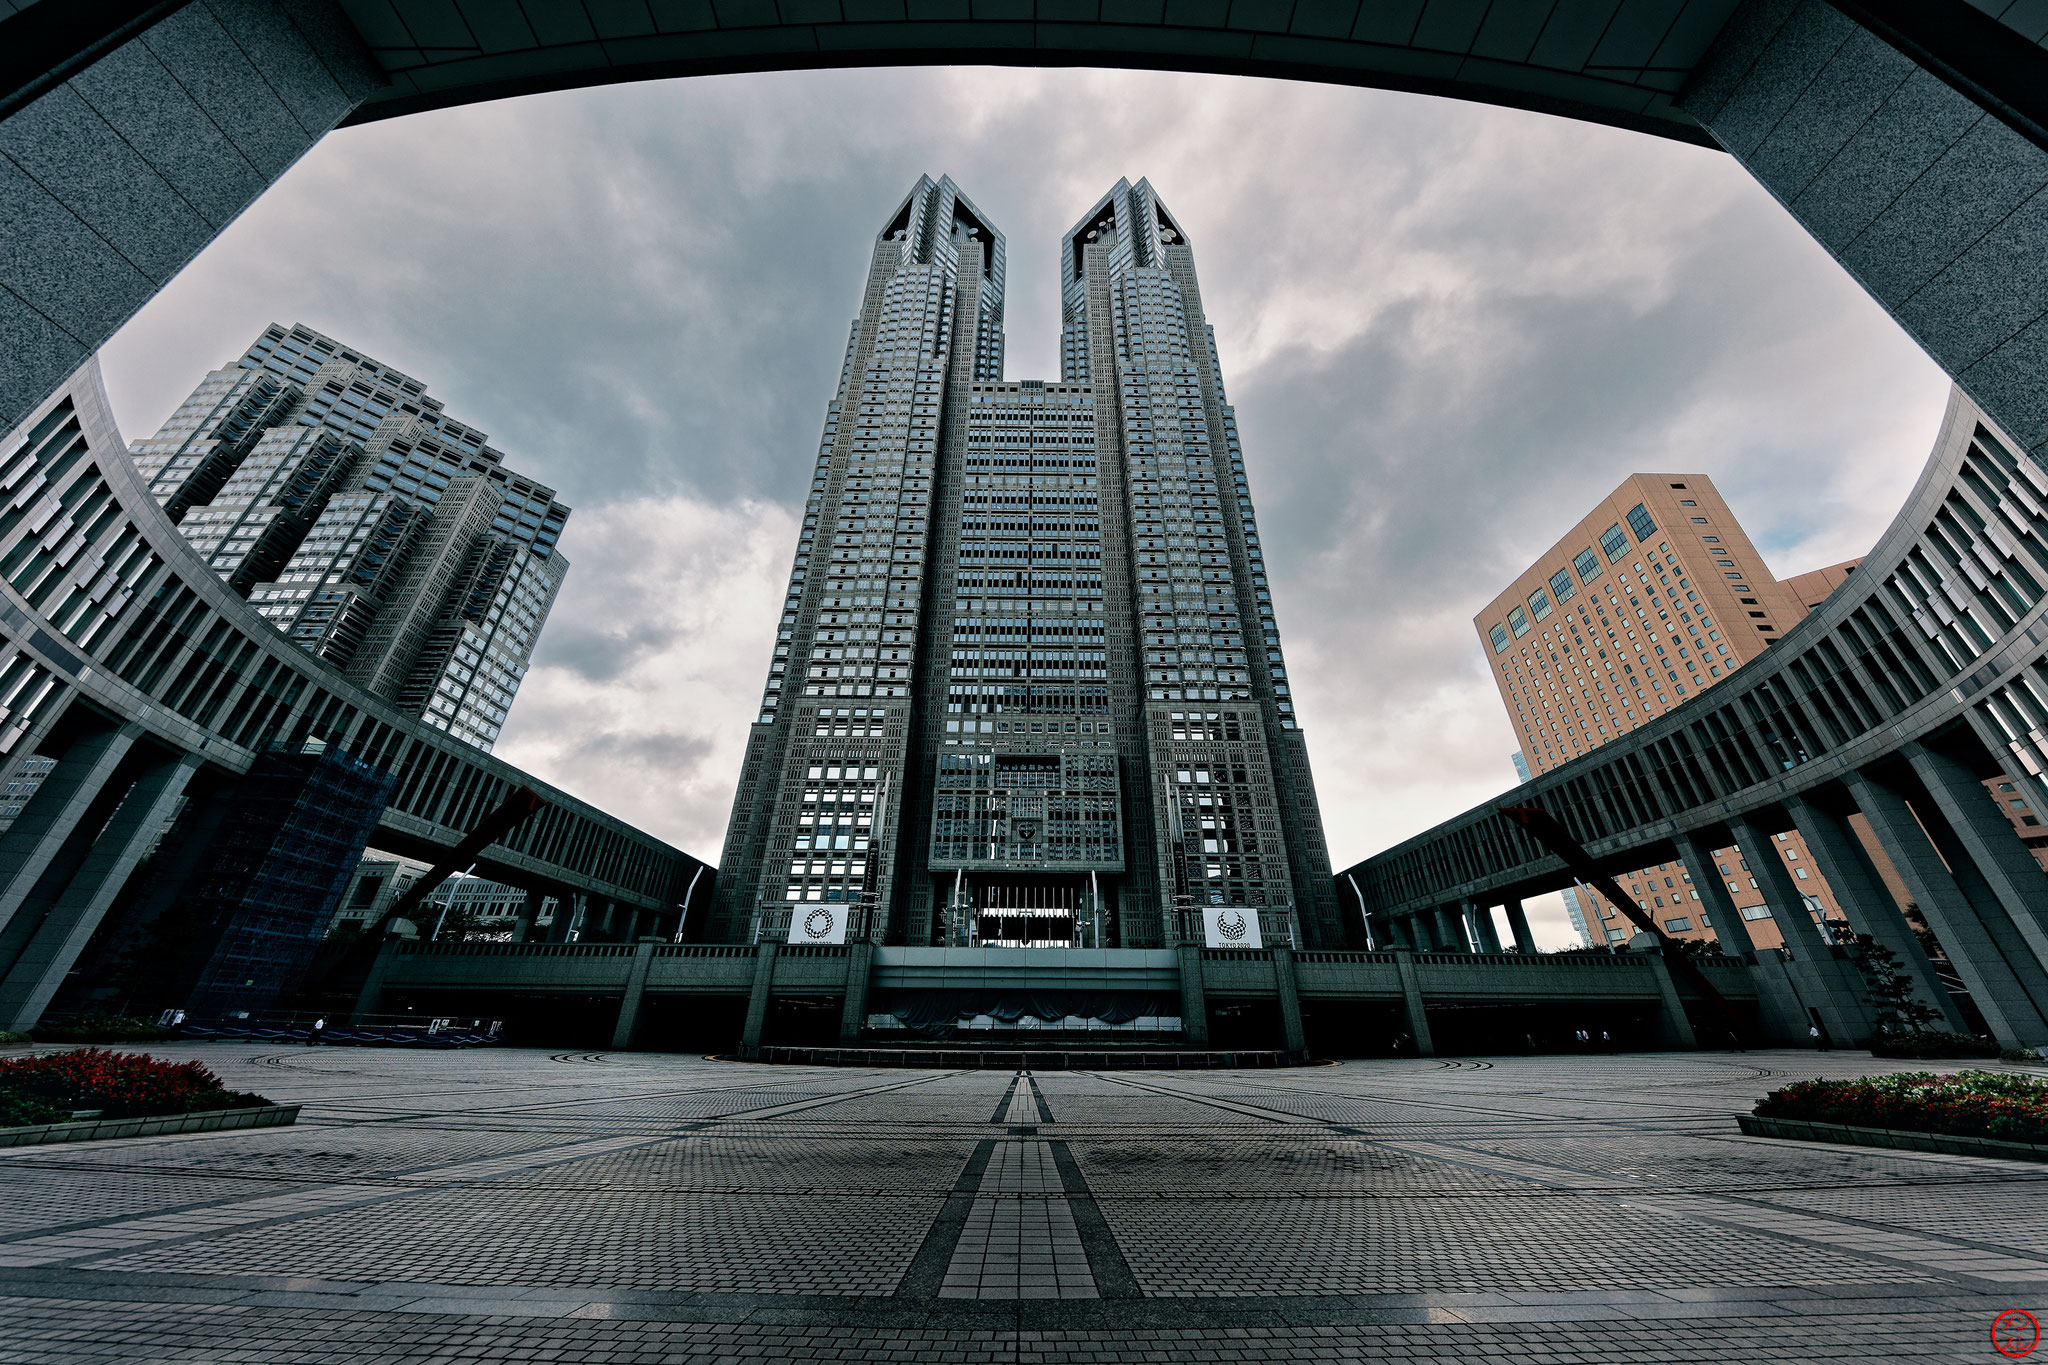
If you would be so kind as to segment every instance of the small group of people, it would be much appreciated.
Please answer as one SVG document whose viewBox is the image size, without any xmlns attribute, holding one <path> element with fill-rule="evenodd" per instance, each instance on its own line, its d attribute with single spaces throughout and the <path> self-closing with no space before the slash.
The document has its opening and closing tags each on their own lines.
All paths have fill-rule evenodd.
<svg viewBox="0 0 2048 1365">
<path fill-rule="evenodd" d="M 1575 1034 L 1575 1038 L 1581 1050 L 1591 1050 L 1594 1045 L 1594 1037 L 1591 1031 L 1586 1029 L 1578 1029 Z M 1607 1030 L 1601 1030 L 1598 1035 L 1598 1045 L 1600 1050 L 1609 1052 L 1614 1051 L 1611 1036 Z"/>
</svg>

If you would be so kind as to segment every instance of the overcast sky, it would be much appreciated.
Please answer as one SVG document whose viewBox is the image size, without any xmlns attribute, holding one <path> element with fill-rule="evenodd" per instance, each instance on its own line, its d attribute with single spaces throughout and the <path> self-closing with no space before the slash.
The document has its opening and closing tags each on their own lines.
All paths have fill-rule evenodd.
<svg viewBox="0 0 2048 1365">
<path fill-rule="evenodd" d="M 745 736 L 764 676 L 806 479 L 874 235 L 919 173 L 950 173 L 1007 234 L 1009 377 L 1057 377 L 1057 236 L 1120 176 L 1148 176 L 1190 236 L 1240 426 L 1331 846 L 1340 868 L 1506 789 L 1514 740 L 1469 617 L 1619 479 L 1636 470 L 1710 474 L 1781 576 L 1862 553 L 1898 506 L 1930 447 L 1947 389 L 1943 375 L 1728 157 L 1635 134 L 1416 96 L 1245 79 L 1114 72 L 923 69 L 711 78 L 556 94 L 413 117 L 332 134 L 112 341 L 103 365 L 125 435 L 149 435 L 206 370 L 232 360 L 269 321 L 306 323 L 408 372 L 575 509 L 562 544 L 573 567 L 497 753 L 705 858 L 718 856 Z M 1554 898 L 1535 915 L 1547 946 L 1568 937 Z"/>
</svg>

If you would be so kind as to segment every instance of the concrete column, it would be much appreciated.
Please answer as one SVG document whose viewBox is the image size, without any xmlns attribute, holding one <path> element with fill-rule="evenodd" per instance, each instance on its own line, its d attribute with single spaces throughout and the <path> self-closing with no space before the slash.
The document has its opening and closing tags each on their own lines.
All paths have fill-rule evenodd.
<svg viewBox="0 0 2048 1365">
<path fill-rule="evenodd" d="M 1790 962 L 1789 975 L 1797 982 L 1809 1012 L 1818 1010 L 1820 1021 L 1836 1046 L 1852 1046 L 1871 1035 L 1873 1024 L 1862 980 L 1842 949 L 1823 942 L 1804 900 L 1805 891 L 1787 867 L 1781 845 L 1767 832 L 1747 819 L 1738 819 L 1731 825 L 1736 844 L 1778 919 Z"/>
<path fill-rule="evenodd" d="M 876 945 L 871 940 L 861 939 L 850 944 L 847 959 L 845 993 L 839 1031 L 840 1041 L 844 1043 L 859 1042 L 866 1025 L 869 985 Z"/>
<path fill-rule="evenodd" d="M 1505 908 L 1512 936 L 1518 953 L 1531 956 L 1538 952 L 1521 899 L 1507 901 Z"/>
<path fill-rule="evenodd" d="M 65 750 L 20 815 L 0 839 L 0 962 L 9 961 L 22 945 L 8 946 L 15 921 L 25 906 L 54 893 L 73 874 L 97 831 L 86 818 L 92 805 L 107 802 L 106 786 L 143 730 L 132 724 L 80 737 Z"/>
<path fill-rule="evenodd" d="M 1414 955 L 1404 950 L 1396 950 L 1395 958 L 1403 992 L 1406 1029 L 1414 1041 L 1418 1056 L 1434 1056 L 1434 1047 L 1429 1028 Z"/>
<path fill-rule="evenodd" d="M 1275 980 L 1285 1049 L 1291 1058 L 1303 1058 L 1308 1054 L 1300 1002 L 1294 950 L 1288 945 L 1277 945 L 1272 950 Z"/>
<path fill-rule="evenodd" d="M 524 894 L 524 900 L 517 914 L 512 934 L 512 941 L 516 943 L 526 942 L 533 931 L 535 918 L 544 898 L 539 892 L 528 890 Z"/>
<path fill-rule="evenodd" d="M 319 139 L 386 79 L 334 0 L 288 0 L 284 3 L 190 3 L 0 121 L 0 175 L 7 187 L 13 265 L 0 270 L 0 332 L 13 339 L 0 385 L 0 431 L 11 429 Z"/>
<path fill-rule="evenodd" d="M 21 1032 L 34 1025 L 171 813 L 201 761 L 197 754 L 161 757 L 138 776 L 77 870 L 57 896 L 0 980 L 0 1028 Z M 26 921 L 33 913 L 33 907 L 24 906 L 16 918 Z"/>
<path fill-rule="evenodd" d="M 1968 767 L 1946 755 L 1914 743 L 1901 751 L 1946 821 L 1957 843 L 1980 875 L 2036 963 L 2048 968 L 2048 877 L 2022 841 L 2014 835 L 2010 822 Z M 1988 907 L 1979 906 L 1980 917 L 1987 916 Z"/>
<path fill-rule="evenodd" d="M 1433 911 L 1434 925 L 1439 946 L 1454 952 L 1471 952 L 1470 945 L 1465 936 L 1457 914 L 1447 906 L 1436 906 Z"/>
<path fill-rule="evenodd" d="M 1201 945 L 1184 943 L 1177 946 L 1183 1031 L 1190 1044 L 1206 1047 L 1210 1040 L 1206 1008 L 1206 996 Z"/>
<path fill-rule="evenodd" d="M 656 943 L 637 943 L 634 951 L 611 1043 L 612 1050 L 628 1050 L 632 1045 Z"/>
<path fill-rule="evenodd" d="M 2039 455 L 2048 445 L 2048 324 L 2032 285 L 2041 275 L 2040 243 L 2048 229 L 2048 153 L 1993 111 L 2030 78 L 2026 64 L 1979 57 L 1957 42 L 1959 70 L 1981 92 L 1976 98 L 1897 48 L 1826 0 L 1744 0 L 1677 99 L 1812 235 L 1989 415 L 2026 449 Z M 1885 5 L 1905 23 L 1948 25 L 1940 5 Z M 2006 36 L 2011 48 L 2025 50 L 2028 40 L 2017 31 Z"/>
<path fill-rule="evenodd" d="M 383 984 L 389 967 L 400 947 L 400 940 L 388 939 L 380 945 L 367 973 L 350 1017 L 351 1025 L 361 1025 L 381 1010 Z"/>
<path fill-rule="evenodd" d="M 1900 790 L 1875 774 L 1859 773 L 1850 783 L 1851 794 L 1883 850 L 1938 939 L 1995 1037 L 2006 1046 L 2035 1046 L 2048 1041 L 2048 1021 L 2037 1001 L 2048 1001 L 2048 978 L 2022 942 L 2012 942 L 2009 956 L 1974 908 L 1964 878 L 1978 886 L 1978 894 L 1988 900 L 1989 892 L 1958 853 L 1960 867 L 1946 862 Z M 1939 810 L 1932 811 L 1933 823 L 1940 824 Z"/>
<path fill-rule="evenodd" d="M 1941 1012 L 1941 1027 L 1951 1032 L 1968 1033 L 1968 1026 L 1909 924 L 1892 897 L 1845 814 L 1818 803 L 1810 794 L 1789 802 L 1790 811 L 1820 873 L 1824 877 L 1854 931 L 1895 952 L 1905 973 L 1913 979 L 1919 999 Z"/>
<path fill-rule="evenodd" d="M 1498 954 L 1503 950 L 1491 906 L 1467 898 L 1465 902 L 1466 917 L 1477 953 Z"/>
<path fill-rule="evenodd" d="M 754 1059 L 759 1055 L 772 998 L 772 984 L 775 962 L 780 945 L 770 941 L 755 945 L 756 965 L 741 1041 L 741 1056 Z"/>
<path fill-rule="evenodd" d="M 1805 1007 L 1784 971 L 1782 960 L 1776 952 L 1760 953 L 1718 870 L 1713 848 L 1702 834 L 1682 831 L 1676 839 L 1679 855 L 1693 877 L 1723 954 L 1745 960 L 1757 985 L 1759 1022 L 1767 1039 L 1790 1046 L 1805 1040 L 1808 1026 Z"/>
<path fill-rule="evenodd" d="M 1665 1046 L 1686 1049 L 1697 1049 L 1698 1043 L 1664 957 L 1662 950 L 1648 954 L 1660 997 L 1660 1040 Z"/>
</svg>

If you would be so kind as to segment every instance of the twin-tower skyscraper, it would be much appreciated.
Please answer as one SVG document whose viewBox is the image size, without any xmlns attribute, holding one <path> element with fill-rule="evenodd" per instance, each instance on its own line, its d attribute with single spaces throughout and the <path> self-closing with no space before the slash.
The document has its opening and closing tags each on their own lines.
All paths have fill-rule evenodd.
<svg viewBox="0 0 2048 1365">
<path fill-rule="evenodd" d="M 1146 181 L 1118 181 L 1061 240 L 1062 344 L 1059 380 L 1004 379 L 1005 236 L 949 179 L 922 178 L 880 232 L 823 430 L 759 716 L 752 728 L 723 856 L 711 939 L 818 942 L 864 939 L 922 945 L 1155 947 L 1190 941 L 1339 946 L 1345 937 L 1236 428 L 1186 234 Z"/>
</svg>

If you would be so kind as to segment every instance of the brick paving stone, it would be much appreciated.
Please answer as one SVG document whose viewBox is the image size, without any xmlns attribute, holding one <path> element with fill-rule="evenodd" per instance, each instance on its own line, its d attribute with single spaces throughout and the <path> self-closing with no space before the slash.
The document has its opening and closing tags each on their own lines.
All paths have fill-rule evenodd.
<svg viewBox="0 0 2048 1365">
<path fill-rule="evenodd" d="M 1744 1138 L 1732 1121 L 1765 1090 L 1795 1077 L 1914 1069 L 1841 1053 L 1689 1054 L 1391 1061 L 1288 1071 L 1102 1074 L 773 1068 L 664 1055 L 495 1050 L 425 1054 L 204 1044 L 190 1049 L 234 1086 L 307 1106 L 296 1128 L 0 1152 L 0 1363 L 116 1362 L 821 1361 L 1266 1361 L 1739 1362 L 1987 1359 L 1991 1316 L 2048 1294 L 2048 1166 Z"/>
</svg>

